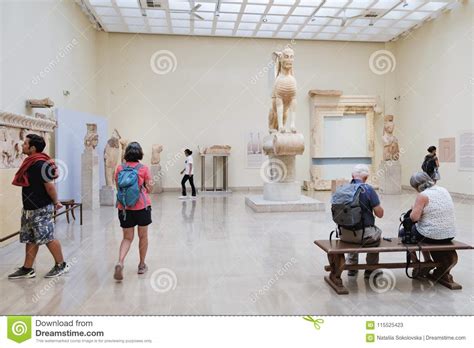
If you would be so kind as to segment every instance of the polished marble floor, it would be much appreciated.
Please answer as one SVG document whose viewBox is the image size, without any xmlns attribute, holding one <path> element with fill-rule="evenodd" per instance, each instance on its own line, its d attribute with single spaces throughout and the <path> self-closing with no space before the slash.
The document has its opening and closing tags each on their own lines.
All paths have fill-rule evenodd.
<svg viewBox="0 0 474 348">
<path fill-rule="evenodd" d="M 16 242 L 0 249 L 0 314 L 78 314 L 82 315 L 97 314 L 137 315 L 145 314 L 180 315 L 197 315 L 254 314 L 263 315 L 294 314 L 351 315 L 370 314 L 413 315 L 474 314 L 474 255 L 472 251 L 459 251 L 459 262 L 452 273 L 456 281 L 464 285 L 461 291 L 452 291 L 428 281 L 418 281 L 407 278 L 401 269 L 386 272 L 387 284 L 377 287 L 364 280 L 362 274 L 350 280 L 345 273 L 342 277 L 351 294 L 339 297 L 323 280 L 323 266 L 328 263 L 325 254 L 313 244 L 313 240 L 327 238 L 333 226 L 329 211 L 312 213 L 254 213 L 244 204 L 246 193 L 237 191 L 227 196 L 201 196 L 195 201 L 179 201 L 176 194 L 168 192 L 153 197 L 153 223 L 149 231 L 148 273 L 142 276 L 136 274 L 138 259 L 138 238 L 135 242 L 126 261 L 123 283 L 117 283 L 111 278 L 122 234 L 115 211 L 111 206 L 84 213 L 85 224 L 81 227 L 77 222 L 68 225 L 63 216 L 57 224 L 57 235 L 62 243 L 65 255 L 71 264 L 70 272 L 62 277 L 50 280 L 42 278 L 52 265 L 52 258 L 45 247 L 40 250 L 36 264 L 37 277 L 33 279 L 9 281 L 6 276 L 23 262 L 23 246 Z M 400 212 L 409 208 L 414 199 L 414 193 L 406 192 L 401 195 L 381 197 L 387 216 L 377 222 L 386 236 L 396 236 Z M 456 202 L 458 240 L 473 244 L 473 220 L 474 204 L 470 202 Z M 404 253 L 394 253 L 381 255 L 381 261 L 404 261 Z M 313 193 L 313 197 L 328 203 L 329 193 Z"/>
</svg>

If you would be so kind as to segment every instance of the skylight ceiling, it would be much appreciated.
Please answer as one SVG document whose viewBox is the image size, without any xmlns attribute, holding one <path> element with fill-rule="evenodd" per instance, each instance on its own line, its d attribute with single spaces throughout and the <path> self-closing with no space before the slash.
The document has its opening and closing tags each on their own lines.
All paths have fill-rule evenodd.
<svg viewBox="0 0 474 348">
<path fill-rule="evenodd" d="M 442 11 L 455 5 L 457 0 L 408 0 L 404 1 L 394 0 L 278 0 L 204 0 L 200 1 L 182 0 L 77 0 L 87 7 L 105 31 L 113 32 L 237 37 L 296 39 L 311 40 L 330 40 L 387 42 L 437 16 Z"/>
</svg>

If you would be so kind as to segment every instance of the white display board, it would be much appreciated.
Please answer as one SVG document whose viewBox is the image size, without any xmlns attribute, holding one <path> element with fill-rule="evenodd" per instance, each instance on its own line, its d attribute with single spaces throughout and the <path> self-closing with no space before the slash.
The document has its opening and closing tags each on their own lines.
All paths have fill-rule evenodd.
<svg viewBox="0 0 474 348">
<path fill-rule="evenodd" d="M 474 133 L 471 129 L 471 131 L 465 131 L 460 133 L 459 140 L 459 170 L 468 171 L 474 171 Z"/>
<path fill-rule="evenodd" d="M 345 115 L 341 117 L 336 117 L 332 116 L 328 117 L 324 117 L 324 130 L 323 157 L 338 157 L 336 158 L 364 157 L 368 157 L 367 148 L 366 115 Z"/>
<path fill-rule="evenodd" d="M 97 130 L 99 137 L 99 143 L 96 149 L 99 159 L 99 167 L 100 187 L 105 184 L 103 153 L 108 139 L 108 123 L 106 118 L 99 116 L 71 110 L 61 109 L 57 109 L 57 119 L 58 125 L 55 136 L 55 147 L 56 159 L 60 161 L 60 170 L 67 170 L 67 175 L 63 180 L 59 180 L 57 184 L 58 195 L 60 199 L 73 199 L 77 202 L 81 202 L 81 155 L 84 149 L 84 137 L 87 131 L 86 124 L 91 123 L 97 124 Z"/>
</svg>

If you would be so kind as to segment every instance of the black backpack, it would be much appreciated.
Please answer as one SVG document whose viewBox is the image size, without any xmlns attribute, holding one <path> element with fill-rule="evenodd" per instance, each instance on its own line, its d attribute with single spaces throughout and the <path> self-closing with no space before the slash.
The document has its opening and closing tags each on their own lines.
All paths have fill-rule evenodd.
<svg viewBox="0 0 474 348">
<path fill-rule="evenodd" d="M 436 165 L 434 156 L 427 155 L 425 158 L 421 167 L 424 172 L 431 176 L 434 172 Z"/>
<path fill-rule="evenodd" d="M 343 227 L 350 230 L 355 230 L 362 225 L 363 232 L 361 241 L 363 241 L 365 230 L 363 220 L 363 212 L 360 203 L 360 194 L 364 188 L 362 184 L 346 184 L 337 188 L 333 194 L 331 200 L 331 209 L 333 221 L 337 224 L 337 230 L 330 232 L 330 241 L 332 238 L 332 234 L 336 231 L 336 237 L 339 237 L 339 228 Z"/>
</svg>

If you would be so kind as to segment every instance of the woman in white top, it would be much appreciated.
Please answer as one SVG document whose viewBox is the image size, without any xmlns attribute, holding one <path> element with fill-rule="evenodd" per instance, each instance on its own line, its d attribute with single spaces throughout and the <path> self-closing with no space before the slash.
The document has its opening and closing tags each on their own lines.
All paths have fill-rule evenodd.
<svg viewBox="0 0 474 348">
<path fill-rule="evenodd" d="M 186 188 L 185 184 L 188 179 L 191 186 L 192 192 L 192 199 L 196 199 L 196 190 L 194 185 L 193 172 L 194 174 L 192 151 L 188 149 L 187 148 L 184 152 L 184 153 L 186 157 L 185 164 L 185 168 L 179 173 L 184 174 L 183 178 L 181 182 L 182 190 L 182 195 L 179 199 L 186 199 Z"/>
<path fill-rule="evenodd" d="M 416 198 L 410 217 L 412 221 L 416 223 L 416 231 L 417 239 L 426 243 L 445 243 L 454 239 L 456 233 L 455 228 L 455 218 L 453 201 L 448 191 L 444 188 L 436 185 L 432 178 L 426 172 L 419 172 L 412 175 L 410 181 L 410 185 L 419 192 Z"/>
</svg>

